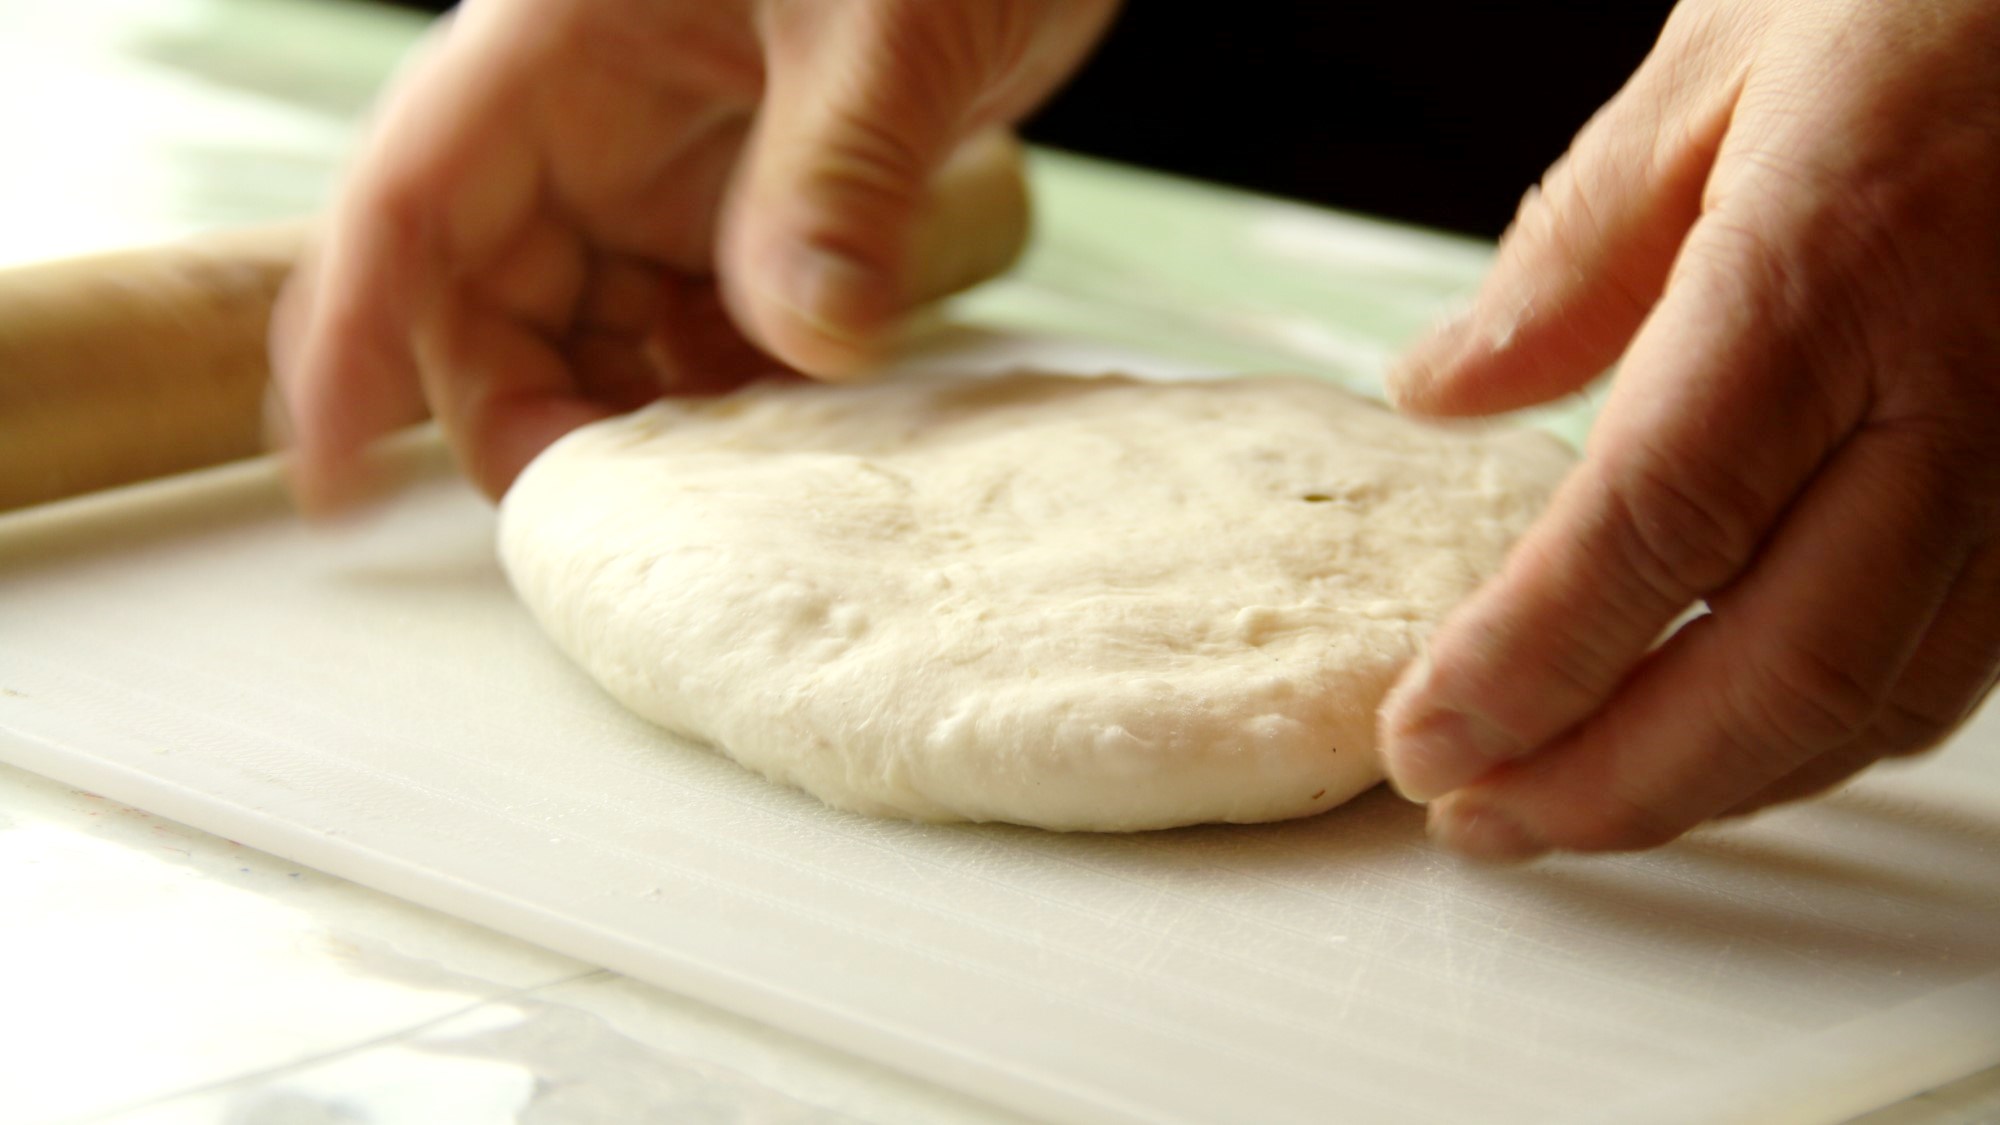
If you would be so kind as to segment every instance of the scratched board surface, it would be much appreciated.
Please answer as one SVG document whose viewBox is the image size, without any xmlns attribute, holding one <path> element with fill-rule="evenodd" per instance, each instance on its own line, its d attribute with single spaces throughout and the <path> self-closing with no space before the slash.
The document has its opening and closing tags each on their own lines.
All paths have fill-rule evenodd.
<svg viewBox="0 0 2000 1125">
<path fill-rule="evenodd" d="M 1424 847 L 1417 811 L 1381 793 L 1314 822 L 1117 837 L 1054 836 L 1009 828 L 922 828 L 836 815 L 632 721 L 551 653 L 499 581 L 487 508 L 430 466 L 377 522 L 312 534 L 289 519 L 267 466 L 251 466 L 0 519 L 0 758 L 617 969 L 1035 1114 L 1063 1121 L 1835 1121 L 2000 1060 L 2000 716 L 1989 715 L 1944 755 L 1826 803 L 1701 836 L 1654 856 L 1491 873 L 1463 870 Z M 0 5 L 0 89 L 74 110 L 8 119 L 8 146 L 44 174 L 0 178 L 0 198 L 38 222 L 8 231 L 0 260 L 14 261 L 315 209 L 370 91 L 418 29 L 381 9 L 300 0 L 79 0 L 61 5 Z M 971 328 L 1059 337 L 998 343 L 1009 360 L 1075 370 L 1156 365 L 1075 344 L 1090 337 L 1177 358 L 1176 370 L 1308 369 L 1366 389 L 1396 347 L 1479 279 L 1489 248 L 1058 155 L 1036 154 L 1040 236 L 1017 275 L 958 306 Z M 1581 399 L 1537 419 L 1574 439 L 1590 415 Z M 954 355 L 996 343 L 961 332 Z"/>
</svg>

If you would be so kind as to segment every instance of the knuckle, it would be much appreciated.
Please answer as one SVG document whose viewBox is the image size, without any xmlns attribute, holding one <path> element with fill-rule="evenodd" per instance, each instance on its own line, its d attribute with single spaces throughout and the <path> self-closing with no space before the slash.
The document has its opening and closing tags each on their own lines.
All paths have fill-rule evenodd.
<svg viewBox="0 0 2000 1125">
<path fill-rule="evenodd" d="M 1775 327 L 1793 325 L 1811 302 L 1805 294 L 1801 273 L 1802 262 L 1778 243 L 1769 218 L 1749 203 L 1734 201 L 1728 206 L 1716 198 L 1703 201 L 1703 215 L 1689 234 L 1669 278 L 1668 289 L 1707 289 L 1717 305 L 1737 305 L 1753 312 L 1759 321 Z M 1739 165 L 1750 158 L 1738 158 Z"/>
<path fill-rule="evenodd" d="M 1596 640 L 1600 633 L 1578 618 L 1564 621 L 1557 643 L 1535 654 L 1533 663 L 1515 667 L 1507 683 L 1490 693 L 1498 714 L 1517 720 L 1508 729 L 1537 731 L 1536 741 L 1547 736 L 1546 718 L 1553 708 L 1566 717 L 1593 711 L 1617 683 L 1626 665 Z M 1530 667 L 1538 680 L 1533 691 L 1521 691 L 1521 674 Z"/>
<path fill-rule="evenodd" d="M 1487 720 L 1524 753 L 1544 745 L 1606 707 L 1626 668 L 1580 644 L 1527 654 L 1500 669 L 1500 681 L 1481 697 L 1485 709 L 1474 712 Z"/>
<path fill-rule="evenodd" d="M 1735 577 L 1755 551 L 1765 521 L 1763 506 L 1750 489 L 1724 471 L 1702 471 L 1699 460 L 1673 464 L 1658 456 L 1643 457 L 1607 483 L 1608 524 L 1613 536 L 1611 554 L 1635 599 L 1656 610 L 1679 610 L 1697 597 L 1716 590 Z"/>
<path fill-rule="evenodd" d="M 1910 351 L 1949 336 L 1956 300 L 1909 302 L 1906 295 L 1935 292 L 1939 265 L 1972 266 L 1976 259 L 1953 244 L 1972 221 L 1958 200 L 1968 177 L 1964 165 L 1934 143 L 1906 154 L 1906 159 L 1855 162 L 1827 154 L 1793 151 L 1769 141 L 1730 152 L 1718 167 L 1698 236 L 1689 241 L 1688 265 L 1733 275 L 1734 288 L 1756 305 L 1760 321 L 1785 328 L 1815 360 L 1882 373 L 1908 369 Z M 1899 307 L 1900 316 L 1883 316 L 1883 303 Z"/>
<path fill-rule="evenodd" d="M 812 164 L 797 191 L 808 204 L 814 227 L 804 233 L 808 241 L 868 266 L 887 269 L 896 265 L 899 231 L 921 211 L 920 195 L 929 175 L 922 154 L 901 133 L 866 114 L 844 114 L 835 135 L 839 139 Z"/>
<path fill-rule="evenodd" d="M 360 199 L 366 211 L 376 216 L 408 221 L 421 217 L 430 209 L 431 202 L 448 179 L 436 154 L 404 151 L 408 146 L 376 154 L 363 170 L 363 174 L 355 181 Z"/>
<path fill-rule="evenodd" d="M 1870 680 L 1846 661 L 1834 659 L 1809 648 L 1796 647 L 1768 664 L 1761 675 L 1747 679 L 1749 689 L 1740 697 L 1740 715 L 1752 740 L 1747 749 L 1760 749 L 1796 760 L 1832 745 L 1843 743 L 1867 729 L 1882 704 Z"/>
<path fill-rule="evenodd" d="M 917 189 L 930 172 L 927 156 L 904 128 L 890 118 L 855 109 L 840 110 L 831 133 L 837 139 L 816 175 L 816 187 L 831 192 L 851 191 L 874 197 L 889 196 L 900 202 L 911 202 Z"/>
<path fill-rule="evenodd" d="M 1517 614 L 1509 605 L 1486 600 L 1469 607 L 1471 612 L 1431 639 L 1428 684 L 1437 697 L 1450 700 L 1455 708 L 1478 717 L 1503 743 L 1521 749 L 1533 747 L 1597 708 L 1615 685 L 1629 661 L 1612 649 L 1613 641 L 1584 614 Z"/>
</svg>

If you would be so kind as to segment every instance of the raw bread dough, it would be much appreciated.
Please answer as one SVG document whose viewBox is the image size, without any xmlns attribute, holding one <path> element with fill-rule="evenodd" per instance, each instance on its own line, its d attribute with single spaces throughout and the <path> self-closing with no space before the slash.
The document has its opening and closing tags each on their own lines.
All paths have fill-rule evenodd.
<svg viewBox="0 0 2000 1125">
<path fill-rule="evenodd" d="M 503 501 L 500 550 L 513 585 L 555 643 L 628 708 L 842 809 L 925 820 L 999 820 L 1059 829 L 1137 830 L 1209 821 L 1253 822 L 1309 815 L 1341 802 L 1379 780 L 1372 719 L 1386 688 L 1444 612 L 1494 570 L 1571 462 L 1560 442 L 1534 431 L 1448 429 L 1403 419 L 1315 378 L 1273 377 L 1166 383 L 1019 374 L 985 379 L 908 380 L 866 387 L 763 384 L 718 399 L 669 401 L 571 433 L 532 463 Z"/>
</svg>

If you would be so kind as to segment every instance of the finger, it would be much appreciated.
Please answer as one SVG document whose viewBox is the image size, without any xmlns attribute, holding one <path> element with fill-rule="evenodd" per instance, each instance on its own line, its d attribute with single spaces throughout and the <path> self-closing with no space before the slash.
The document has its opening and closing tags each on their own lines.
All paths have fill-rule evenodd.
<svg viewBox="0 0 2000 1125">
<path fill-rule="evenodd" d="M 423 153 L 398 162 L 425 191 L 422 200 L 433 234 L 432 257 L 422 265 L 430 288 L 420 305 L 408 313 L 408 336 L 423 392 L 464 474 L 489 497 L 498 499 L 529 460 L 568 431 L 609 415 L 611 407 L 590 400 L 560 348 L 586 301 L 590 259 L 571 225 L 558 221 L 547 178 L 529 137 L 507 125 L 521 110 L 517 100 L 482 73 L 463 77 L 450 107 L 435 110 L 454 123 L 448 135 L 432 138 Z M 503 70 L 507 61 L 493 52 L 533 50 L 533 45 L 503 40 L 489 44 L 484 60 Z M 427 136 L 429 117 L 420 129 L 404 135 L 403 145 Z"/>
<path fill-rule="evenodd" d="M 588 257 L 577 232 L 543 213 L 514 220 L 514 230 L 496 250 L 454 266 L 453 284 L 486 306 L 518 320 L 543 335 L 558 335 L 573 325 L 585 288 Z"/>
<path fill-rule="evenodd" d="M 1771 807 L 1819 796 L 1834 790 L 1867 769 L 1888 759 L 1910 757 L 1936 748 L 1919 744 L 1909 744 L 1871 732 L 1848 746 L 1818 759 L 1752 795 L 1721 815 L 1727 817 L 1747 816 Z M 1968 696 L 1967 717 L 1992 693 L 1994 679 L 1990 677 L 1985 685 Z"/>
<path fill-rule="evenodd" d="M 991 130 L 968 139 L 939 170 L 929 188 L 927 202 L 912 234 L 910 274 L 905 284 L 907 303 L 913 306 L 944 298 L 1002 273 L 1014 264 L 1026 244 L 1030 224 L 1027 182 L 1019 141 L 1007 130 Z"/>
<path fill-rule="evenodd" d="M 632 409 L 663 395 L 720 393 L 754 379 L 785 373 L 787 369 L 751 344 L 728 317 L 712 278 L 682 276 L 624 256 L 606 255 L 593 266 L 575 325 L 563 347 L 583 395 L 619 410 Z"/>
<path fill-rule="evenodd" d="M 588 272 L 575 319 L 561 348 L 570 366 L 579 394 L 621 413 L 658 398 L 664 390 L 661 374 L 646 345 L 658 318 L 662 290 L 670 283 L 663 270 L 638 258 L 617 254 L 598 255 Z"/>
<path fill-rule="evenodd" d="M 719 291 L 712 279 L 676 278 L 664 287 L 655 324 L 643 343 L 661 392 L 670 395 L 696 395 L 721 393 L 758 378 L 790 371 L 749 341 L 726 314 Z"/>
<path fill-rule="evenodd" d="M 1826 367 L 1854 357 L 1826 350 L 1829 336 L 1812 320 L 1836 305 L 1794 301 L 1787 254 L 1721 217 L 1696 229 L 1680 260 L 1674 284 L 1636 341 L 1592 433 L 1589 449 L 1495 578 L 1449 616 L 1431 638 L 1426 662 L 1403 677 L 1384 705 L 1380 729 L 1385 765 L 1399 789 L 1422 801 L 1472 781 L 1495 765 L 1537 749 L 1600 707 L 1676 616 L 1741 573 L 1783 511 L 1868 408 L 1865 386 L 1827 374 Z"/>
<path fill-rule="evenodd" d="M 642 35 L 631 34 L 630 13 L 620 5 L 585 4 L 577 12 L 576 41 L 561 47 L 572 57 L 592 58 L 595 65 L 579 67 L 566 59 L 557 62 L 559 79 L 545 83 L 536 105 L 537 133 L 549 176 L 549 194 L 563 201 L 565 216 L 586 231 L 595 247 L 644 259 L 685 274 L 713 272 L 717 215 L 727 184 L 741 156 L 760 91 L 762 65 L 748 20 L 731 5 L 649 4 L 643 21 L 659 24 Z M 528 17 L 531 26 L 544 22 L 540 15 Z"/>
<path fill-rule="evenodd" d="M 1774 806 L 1822 796 L 1838 788 L 1887 756 L 1881 748 L 1864 740 L 1859 740 L 1822 755 L 1782 778 L 1765 786 L 1749 797 L 1717 815 L 1718 820 L 1748 816 Z"/>
<path fill-rule="evenodd" d="M 495 92 L 493 74 L 505 70 L 485 53 L 493 23 L 457 18 L 397 81 L 398 90 L 331 221 L 316 265 L 300 281 L 302 314 L 288 314 L 272 353 L 294 447 L 290 466 L 294 493 L 308 513 L 330 513 L 359 502 L 375 490 L 363 453 L 375 440 L 424 416 L 424 397 L 411 343 L 416 323 L 460 271 L 489 266 L 511 243 L 520 220 L 533 210 L 537 172 L 525 144 L 476 144 L 477 139 L 506 132 L 489 127 L 509 111 Z"/>
<path fill-rule="evenodd" d="M 330 514 L 348 506 L 368 490 L 362 452 L 379 437 L 424 418 L 426 410 L 408 344 L 405 315 L 417 302 L 417 277 L 424 236 L 406 212 L 384 207 L 372 222 L 346 217 L 332 223 L 318 259 L 302 265 L 281 294 L 272 329 L 271 356 L 284 433 L 291 452 L 287 470 L 295 499 L 307 514 Z"/>
<path fill-rule="evenodd" d="M 1865 430 L 1843 449 L 1795 507 L 1752 571 L 1712 600 L 1715 612 L 1689 625 L 1662 647 L 1607 708 L 1548 748 L 1434 804 L 1432 825 L 1445 843 L 1475 851 L 1494 844 L 1503 824 L 1519 830 L 1504 854 L 1553 848 L 1588 851 L 1639 849 L 1665 842 L 1827 755 L 1835 755 L 1869 731 L 1906 672 L 1971 552 L 1963 449 L 1916 429 Z"/>
<path fill-rule="evenodd" d="M 510 212 L 496 229 L 510 232 L 482 244 L 460 239 L 447 292 L 418 321 L 413 331 L 424 391 L 466 475 L 490 497 L 499 498 L 530 459 L 569 430 L 617 410 L 633 408 L 657 396 L 657 389 L 632 384 L 628 371 L 598 361 L 586 370 L 579 360 L 593 357 L 580 343 L 575 330 L 587 290 L 588 256 L 576 231 L 555 219 L 537 198 L 517 205 L 536 208 L 529 216 Z"/>
<path fill-rule="evenodd" d="M 2000 547 L 1988 545 L 1977 551 L 1954 585 L 1935 622 L 1885 706 L 1866 734 L 1866 740 L 1882 747 L 1885 756 L 1909 756 L 1935 748 L 1970 719 L 1992 689 L 2000 667 Z"/>
<path fill-rule="evenodd" d="M 383 176 L 383 166 L 394 166 L 393 122 L 385 121 L 354 171 L 355 188 L 338 203 L 277 299 L 269 336 L 273 396 L 267 400 L 267 429 L 290 449 L 286 469 L 293 496 L 307 515 L 327 515 L 347 507 L 369 492 L 361 454 L 377 437 L 422 419 L 426 412 L 408 340 L 406 315 L 419 303 L 430 237 L 417 179 Z M 454 19 L 442 18 L 390 86 L 397 93 L 430 85 L 442 64 L 441 45 Z"/>
<path fill-rule="evenodd" d="M 498 500 L 530 460 L 565 433 L 614 413 L 612 407 L 580 395 L 567 360 L 551 341 L 517 318 L 459 293 L 448 296 L 419 324 L 414 342 L 427 398 L 463 473 L 489 497 Z"/>
<path fill-rule="evenodd" d="M 1005 142 L 978 138 L 1024 112 L 1080 55 L 1108 14 L 1109 4 L 1029 0 L 1008 4 L 948 5 L 799 0 L 766 9 L 766 98 L 725 211 L 718 264 L 729 308 L 750 336 L 774 356 L 808 373 L 830 377 L 851 373 L 874 358 L 899 319 L 940 278 L 957 285 L 1005 264 L 1018 250 L 1026 228 L 1019 168 Z M 952 260 L 931 267 L 925 256 L 942 251 Z"/>
<path fill-rule="evenodd" d="M 2000 670 L 2000 550 L 1990 546 L 1978 552 L 1957 579 L 1894 690 L 1867 730 L 1846 746 L 1821 757 L 1738 803 L 1728 815 L 1741 815 L 1824 792 L 1884 758 L 1918 755 L 1938 746 L 1969 720 L 1990 694 Z"/>
<path fill-rule="evenodd" d="M 1699 216 L 1703 186 L 1728 122 L 1738 88 L 1734 82 L 1710 80 L 1729 30 L 1688 6 L 1670 22 L 1659 45 L 1622 91 L 1585 126 L 1568 152 L 1526 197 L 1473 304 L 1422 339 L 1389 375 L 1386 390 L 1399 409 L 1435 415 L 1484 415 L 1530 405 L 1579 389 L 1615 362 L 1657 300 L 1683 238 Z"/>
<path fill-rule="evenodd" d="M 294 445 L 293 427 L 284 389 L 287 382 L 295 377 L 316 297 L 314 277 L 319 267 L 319 252 L 316 240 L 305 245 L 274 299 L 267 330 L 267 358 L 270 375 L 264 398 L 263 438 L 270 450 L 284 450 Z"/>
</svg>

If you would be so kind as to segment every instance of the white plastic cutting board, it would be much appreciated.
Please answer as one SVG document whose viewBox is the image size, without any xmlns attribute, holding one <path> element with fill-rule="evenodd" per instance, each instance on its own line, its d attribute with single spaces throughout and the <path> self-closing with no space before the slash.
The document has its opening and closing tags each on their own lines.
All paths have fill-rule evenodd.
<svg viewBox="0 0 2000 1125">
<path fill-rule="evenodd" d="M 2000 1061 L 2000 717 L 1989 716 L 1936 761 L 1873 779 L 1834 800 L 1699 836 L 1658 854 L 1493 871 L 1458 866 L 1424 845 L 1419 811 L 1382 792 L 1312 821 L 1115 837 L 880 822 L 830 811 L 629 718 L 545 645 L 507 590 L 492 557 L 492 512 L 419 447 L 417 483 L 376 519 L 332 531 L 310 531 L 288 516 L 269 465 L 243 466 L 0 519 L 0 759 L 640 977 L 1043 1117 L 1070 1122 L 1832 1122 Z M 1087 352 L 1042 347 L 1044 365 L 1094 367 Z"/>
</svg>

